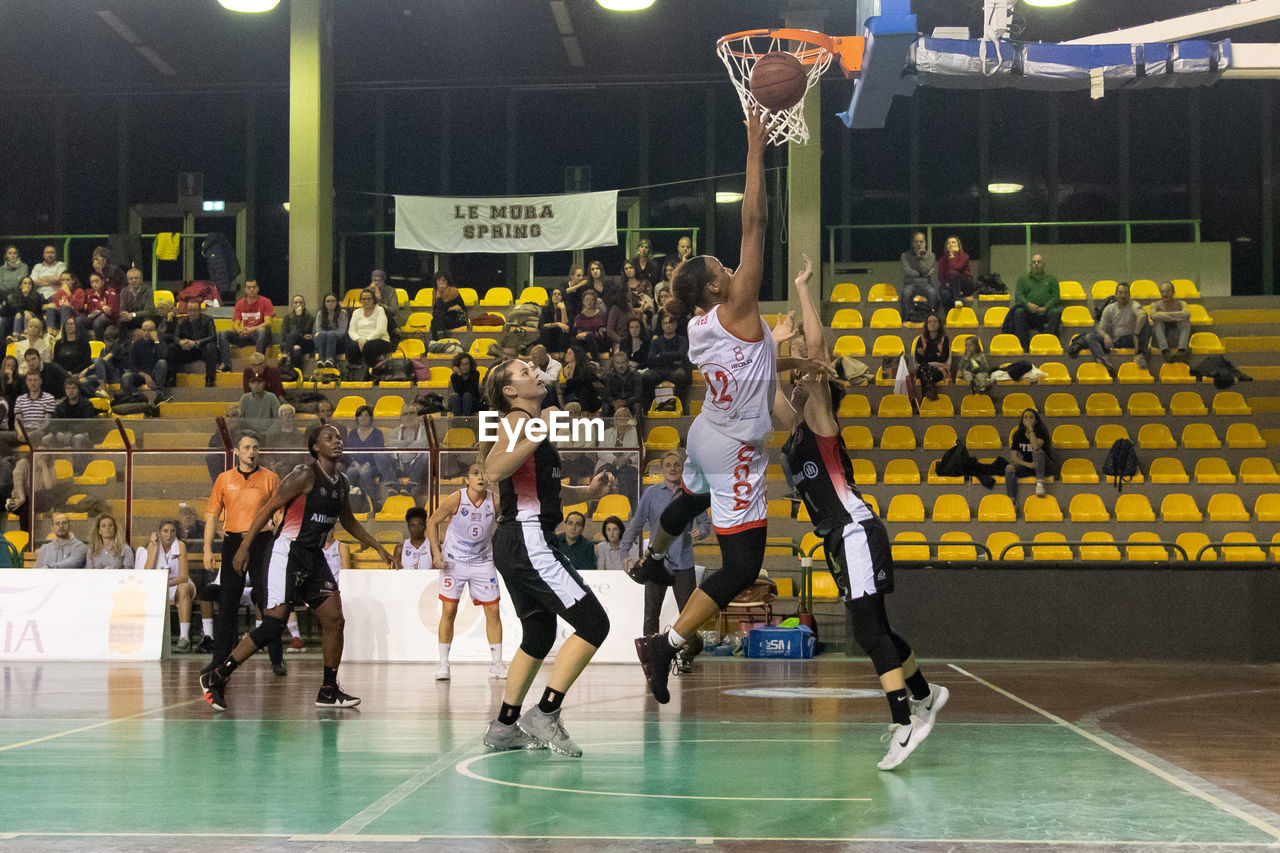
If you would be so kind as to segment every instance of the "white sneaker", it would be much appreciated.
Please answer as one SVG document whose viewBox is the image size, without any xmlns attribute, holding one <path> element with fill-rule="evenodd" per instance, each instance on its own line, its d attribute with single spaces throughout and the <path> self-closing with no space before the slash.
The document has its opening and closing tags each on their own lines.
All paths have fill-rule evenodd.
<svg viewBox="0 0 1280 853">
<path fill-rule="evenodd" d="M 928 734 L 929 730 L 923 720 L 913 715 L 910 725 L 891 724 L 885 737 L 889 742 L 889 749 L 885 756 L 876 766 L 882 770 L 890 770 L 896 768 L 915 750 Z"/>
<path fill-rule="evenodd" d="M 1044 496 L 1046 493 L 1046 491 L 1044 483 L 1038 481 L 1035 485 L 1035 496 Z"/>
<path fill-rule="evenodd" d="M 439 664 L 436 673 L 435 680 L 440 681 L 445 681 L 450 680 L 451 674 L 450 665 L 448 661 L 444 661 Z"/>
<path fill-rule="evenodd" d="M 492 664 L 489 671 L 489 677 L 493 679 L 506 679 L 508 674 L 507 666 L 502 661 L 497 661 Z"/>
<path fill-rule="evenodd" d="M 949 700 L 949 691 L 946 687 L 936 684 L 932 684 L 929 696 L 921 700 L 910 699 L 910 712 L 912 716 L 919 717 L 925 724 L 930 732 L 935 723 L 939 712 Z"/>
<path fill-rule="evenodd" d="M 520 717 L 517 723 L 520 729 L 536 741 L 539 746 L 544 745 L 552 751 L 570 757 L 580 757 L 583 751 L 570 737 L 560 721 L 561 709 L 548 713 L 541 712 L 536 704 Z"/>
</svg>

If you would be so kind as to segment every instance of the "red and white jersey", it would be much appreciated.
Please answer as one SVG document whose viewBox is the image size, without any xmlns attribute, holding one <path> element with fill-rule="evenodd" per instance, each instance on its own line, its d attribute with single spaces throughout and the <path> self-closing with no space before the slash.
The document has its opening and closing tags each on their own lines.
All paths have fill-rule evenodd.
<svg viewBox="0 0 1280 853">
<path fill-rule="evenodd" d="M 466 489 L 460 493 L 459 509 L 451 516 L 444 538 L 443 551 L 449 562 L 492 562 L 492 538 L 496 517 L 492 493 L 487 492 L 479 504 L 473 504 Z"/>
<path fill-rule="evenodd" d="M 432 557 L 429 540 L 424 539 L 423 543 L 419 546 L 415 547 L 410 539 L 406 538 L 402 543 L 400 556 L 402 569 L 407 570 L 429 570 L 433 568 Z"/>
<path fill-rule="evenodd" d="M 708 312 L 691 320 L 688 326 L 689 357 L 700 370 L 706 385 L 706 396 L 700 415 L 729 437 L 746 443 L 761 440 L 772 431 L 772 412 L 777 380 L 777 347 L 764 320 L 760 319 L 760 336 L 752 340 L 743 340 L 730 332 L 719 322 L 717 305 Z"/>
</svg>

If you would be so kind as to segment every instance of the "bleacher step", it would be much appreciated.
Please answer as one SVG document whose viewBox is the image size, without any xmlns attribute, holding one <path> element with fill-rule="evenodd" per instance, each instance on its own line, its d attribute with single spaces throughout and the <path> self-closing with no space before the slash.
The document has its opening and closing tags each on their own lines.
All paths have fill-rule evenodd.
<svg viewBox="0 0 1280 853">
<path fill-rule="evenodd" d="M 1228 353 L 1245 352 L 1280 352 L 1280 336 L 1257 335 L 1244 337 L 1228 336 L 1222 338 L 1222 342 Z"/>
</svg>

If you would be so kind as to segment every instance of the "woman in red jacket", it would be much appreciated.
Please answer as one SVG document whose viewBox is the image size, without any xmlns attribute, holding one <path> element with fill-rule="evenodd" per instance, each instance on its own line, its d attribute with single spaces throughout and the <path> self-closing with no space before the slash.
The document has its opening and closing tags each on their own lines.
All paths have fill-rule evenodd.
<svg viewBox="0 0 1280 853">
<path fill-rule="evenodd" d="M 74 307 L 82 315 L 85 326 L 92 328 L 94 337 L 102 341 L 105 329 L 109 326 L 118 324 L 119 312 L 119 299 L 117 290 L 109 286 L 105 278 L 95 271 L 89 275 L 90 288 L 83 290 L 73 298 Z"/>
<path fill-rule="evenodd" d="M 975 291 L 973 278 L 970 272 L 970 257 L 965 253 L 958 237 L 952 235 L 946 239 L 944 251 L 938 257 L 937 264 L 940 298 L 940 304 L 944 310 L 954 305 L 959 306 L 961 299 L 972 299 Z"/>
</svg>

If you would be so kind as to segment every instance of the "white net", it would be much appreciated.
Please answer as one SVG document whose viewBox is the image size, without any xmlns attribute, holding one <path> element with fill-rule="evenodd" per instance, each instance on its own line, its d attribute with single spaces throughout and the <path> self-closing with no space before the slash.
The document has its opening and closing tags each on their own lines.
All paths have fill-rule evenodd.
<svg viewBox="0 0 1280 853">
<path fill-rule="evenodd" d="M 812 88 L 827 69 L 833 57 L 832 52 L 820 44 L 775 37 L 770 31 L 755 31 L 723 37 L 717 44 L 717 52 L 728 70 L 745 114 L 765 110 L 752 94 L 749 84 L 752 69 L 759 58 L 771 52 L 785 52 L 797 57 L 805 68 L 807 80 L 806 91 Z M 804 98 L 799 103 L 788 109 L 770 113 L 778 117 L 768 139 L 771 144 L 780 145 L 790 142 L 806 144 L 810 135 L 804 117 Z"/>
</svg>

